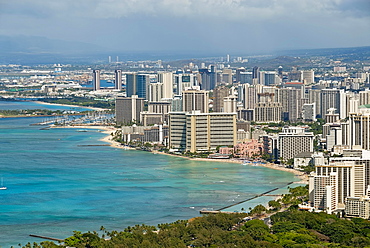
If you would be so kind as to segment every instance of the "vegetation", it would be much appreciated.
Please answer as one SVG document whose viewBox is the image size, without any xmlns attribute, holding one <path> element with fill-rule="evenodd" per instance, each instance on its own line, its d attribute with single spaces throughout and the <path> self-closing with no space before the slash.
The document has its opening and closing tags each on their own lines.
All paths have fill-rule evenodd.
<svg viewBox="0 0 370 248">
<path fill-rule="evenodd" d="M 83 233 L 75 231 L 74 235 L 64 240 L 63 245 L 58 245 L 52 242 L 30 243 L 23 247 L 30 248 L 46 248 L 69 247 L 83 248 L 118 247 L 126 248 L 157 247 L 185 247 L 266 247 L 276 248 L 337 247 L 370 247 L 370 221 L 357 218 L 350 220 L 338 218 L 337 216 L 324 213 L 314 213 L 297 210 L 297 204 L 308 199 L 308 186 L 289 189 L 289 194 L 284 195 L 280 200 L 269 202 L 270 211 L 261 205 L 256 206 L 249 214 L 241 213 L 227 214 L 223 213 L 207 215 L 189 220 L 181 220 L 171 223 L 159 224 L 158 226 L 138 225 L 128 227 L 123 231 L 107 231 L 104 227 L 100 228 L 101 233 L 93 232 Z M 268 219 L 270 220 L 269 225 L 265 224 Z"/>
<path fill-rule="evenodd" d="M 57 110 L 37 109 L 26 109 L 24 110 L 0 110 L 0 116 L 4 116 L 8 117 L 13 116 L 43 116 L 58 115 L 62 115 L 69 112 L 70 111 Z M 84 112 L 78 112 L 80 113 L 84 113 L 88 111 L 82 111 Z"/>
<path fill-rule="evenodd" d="M 114 102 L 110 101 L 104 101 L 96 99 L 80 97 L 74 97 L 70 96 L 67 98 L 47 98 L 43 99 L 44 102 L 60 104 L 73 105 L 77 105 L 83 107 L 92 107 L 110 109 L 114 110 L 115 106 Z"/>
<path fill-rule="evenodd" d="M 308 193 L 307 187 L 297 187 L 289 190 L 290 193 L 284 197 L 284 203 L 277 201 L 270 201 L 269 204 L 270 211 L 261 205 L 256 206 L 249 214 L 245 213 L 241 213 L 227 214 L 223 213 L 207 215 L 189 220 L 181 220 L 171 223 L 158 224 L 158 226 L 136 225 L 132 227 L 128 227 L 123 231 L 108 231 L 102 226 L 99 233 L 95 232 L 82 233 L 75 231 L 73 236 L 66 239 L 62 245 L 58 245 L 48 241 L 40 243 L 28 244 L 23 247 L 32 248 L 39 248 L 74 247 L 78 248 L 93 247 L 160 247 L 272 247 L 307 247 L 306 244 L 328 245 L 330 241 L 317 238 L 328 234 L 320 234 L 316 233 L 313 237 L 310 236 L 313 231 L 308 229 L 305 225 L 284 218 L 288 218 L 291 213 L 302 214 L 294 209 L 277 216 L 277 222 L 270 226 L 266 225 L 263 220 L 267 217 L 266 213 L 272 213 L 286 208 L 292 204 L 304 200 Z M 358 243 L 364 242 L 362 239 L 358 239 Z M 334 217 L 330 216 L 327 218 L 331 219 Z"/>
</svg>

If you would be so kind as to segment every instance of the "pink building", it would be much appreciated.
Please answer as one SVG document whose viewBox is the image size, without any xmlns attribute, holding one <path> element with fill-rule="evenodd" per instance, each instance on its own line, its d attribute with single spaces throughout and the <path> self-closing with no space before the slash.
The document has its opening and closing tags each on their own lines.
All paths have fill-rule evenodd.
<svg viewBox="0 0 370 248">
<path fill-rule="evenodd" d="M 263 144 L 258 142 L 259 141 L 255 139 L 251 139 L 251 140 L 241 143 L 238 143 L 238 144 L 234 146 L 234 154 L 241 157 L 248 158 L 255 156 L 259 156 L 260 155 L 263 148 Z"/>
<path fill-rule="evenodd" d="M 222 154 L 233 154 L 234 152 L 234 148 L 230 148 L 225 146 L 219 148 L 219 153 Z"/>
</svg>

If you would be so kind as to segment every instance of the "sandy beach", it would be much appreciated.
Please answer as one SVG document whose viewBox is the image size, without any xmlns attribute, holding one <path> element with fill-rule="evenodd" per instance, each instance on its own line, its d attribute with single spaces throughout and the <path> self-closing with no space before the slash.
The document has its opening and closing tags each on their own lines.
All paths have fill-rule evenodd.
<svg viewBox="0 0 370 248">
<path fill-rule="evenodd" d="M 263 164 L 261 163 L 257 163 L 256 166 L 260 166 L 272 169 L 289 172 L 295 174 L 300 180 L 299 182 L 295 182 L 297 183 L 308 184 L 308 175 L 303 172 L 297 170 L 284 167 L 277 164 L 266 162 L 268 163 Z M 198 158 L 191 158 L 192 160 L 205 161 L 223 162 L 232 163 L 243 163 L 243 160 L 237 159 L 218 159 Z"/>
<path fill-rule="evenodd" d="M 103 133 L 108 135 L 103 138 L 99 140 L 102 141 L 111 144 L 109 145 L 115 148 L 127 149 L 129 147 L 124 146 L 119 142 L 113 140 L 113 136 L 114 134 L 118 129 L 112 126 L 106 126 L 92 125 L 88 125 L 84 124 L 86 125 L 74 125 L 64 126 L 54 125 L 50 125 L 51 128 L 69 128 L 87 129 L 99 129 Z"/>
<path fill-rule="evenodd" d="M 261 163 L 257 163 L 256 166 L 260 166 L 268 168 L 277 170 L 284 171 L 295 174 L 300 180 L 300 181 L 294 183 L 304 184 L 308 184 L 308 175 L 303 172 L 293 169 L 288 168 L 272 163 L 267 163 L 263 164 Z M 205 161 L 210 162 L 210 161 L 214 162 L 231 163 L 236 163 L 240 164 L 243 163 L 243 160 L 237 159 L 218 159 L 198 158 L 190 158 L 178 155 L 165 153 L 165 152 L 154 151 L 154 153 L 162 154 L 164 155 L 180 157 L 192 160 L 199 161 Z M 111 142 L 107 140 L 106 140 L 104 141 Z M 106 138 L 109 139 L 109 137 Z"/>
<path fill-rule="evenodd" d="M 119 142 L 113 140 L 113 135 L 118 129 L 114 127 L 110 126 L 103 126 L 85 125 L 63 126 L 56 126 L 52 125 L 51 128 L 68 128 L 91 129 L 97 129 L 102 130 L 101 132 L 108 135 L 103 138 L 99 140 L 111 144 L 109 145 L 115 148 L 126 149 L 134 149 L 123 145 Z M 261 164 L 263 163 L 257 163 L 256 165 L 272 169 L 289 172 L 294 174 L 301 180 L 298 182 L 294 182 L 297 183 L 304 184 L 308 184 L 308 175 L 303 172 L 297 170 L 284 167 L 277 164 L 271 163 Z M 231 163 L 239 163 L 239 164 L 243 163 L 243 160 L 237 159 L 219 159 L 197 158 L 190 158 L 182 156 L 172 154 L 164 153 L 166 152 L 153 151 L 153 153 L 161 154 L 163 155 L 180 157 L 188 159 L 197 161 L 201 161 Z"/>
</svg>

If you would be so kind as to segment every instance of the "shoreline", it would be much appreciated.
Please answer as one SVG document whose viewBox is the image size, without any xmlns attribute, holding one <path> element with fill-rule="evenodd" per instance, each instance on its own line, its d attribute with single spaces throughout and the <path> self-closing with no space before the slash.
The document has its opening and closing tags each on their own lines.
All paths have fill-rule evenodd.
<svg viewBox="0 0 370 248">
<path fill-rule="evenodd" d="M 51 125 L 50 128 L 62 128 L 97 129 L 102 133 L 106 134 L 106 136 L 98 140 L 107 143 L 113 148 L 129 150 L 135 150 L 137 149 L 122 145 L 120 142 L 118 142 L 113 140 L 113 134 L 120 129 L 118 129 L 112 126 L 103 126 L 85 125 L 63 126 L 55 126 Z M 292 173 L 300 180 L 293 182 L 292 181 L 292 185 L 297 184 L 308 184 L 308 175 L 300 171 L 293 169 L 283 167 L 276 164 L 271 163 L 261 164 L 263 163 L 258 163 L 255 165 L 271 169 L 283 171 L 287 172 Z M 151 154 L 160 154 L 170 156 L 179 157 L 195 161 L 214 162 L 233 163 L 242 164 L 244 160 L 234 159 L 219 159 L 197 158 L 190 158 L 173 154 L 169 154 L 164 152 L 156 151 L 152 151 Z M 275 197 L 275 201 L 283 196 L 282 195 Z"/>
<path fill-rule="evenodd" d="M 99 140 L 110 144 L 111 147 L 122 149 L 127 149 L 136 150 L 133 148 L 125 146 L 118 142 L 113 140 L 112 134 L 119 130 L 111 126 L 103 126 L 81 125 L 76 125 L 74 126 L 54 126 L 57 128 L 64 128 L 99 129 L 103 131 L 101 132 L 107 134 L 107 136 L 100 139 Z M 287 168 L 273 163 L 269 163 L 263 164 L 258 162 L 256 166 L 292 173 L 301 180 L 293 183 L 298 184 L 308 184 L 308 175 L 303 172 L 293 169 Z M 244 160 L 234 159 L 219 159 L 197 158 L 190 158 L 173 154 L 169 154 L 164 152 L 156 151 L 152 151 L 153 154 L 160 154 L 170 156 L 179 157 L 195 161 L 216 162 L 231 163 L 235 163 L 242 164 Z"/>
<path fill-rule="evenodd" d="M 263 167 L 287 172 L 292 173 L 297 177 L 301 180 L 293 183 L 297 183 L 308 184 L 308 175 L 302 172 L 297 170 L 284 167 L 278 165 L 273 163 L 266 162 L 265 164 L 259 163 L 256 164 L 257 167 Z M 197 161 L 206 161 L 211 162 L 209 161 L 216 162 L 233 163 L 242 164 L 244 160 L 236 159 L 218 159 L 198 158 L 189 158 L 181 156 L 177 156 L 179 157 L 188 158 L 186 159 Z M 160 154 L 176 156 L 178 155 L 169 154 L 162 152 L 155 152 Z"/>
<path fill-rule="evenodd" d="M 108 110 L 108 109 L 93 107 L 89 107 L 77 105 L 61 104 L 55 103 L 51 103 L 40 101 L 32 101 L 39 104 L 50 105 L 54 105 L 58 106 L 69 107 L 84 108 L 93 110 L 98 111 Z"/>
</svg>

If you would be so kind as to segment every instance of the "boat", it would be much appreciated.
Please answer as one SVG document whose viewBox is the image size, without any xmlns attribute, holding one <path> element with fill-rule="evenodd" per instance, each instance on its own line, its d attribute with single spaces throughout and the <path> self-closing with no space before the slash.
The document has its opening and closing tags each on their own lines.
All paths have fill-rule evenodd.
<svg viewBox="0 0 370 248">
<path fill-rule="evenodd" d="M 8 188 L 4 186 L 3 185 L 3 178 L 1 178 L 1 183 L 0 190 L 5 190 Z"/>
</svg>

